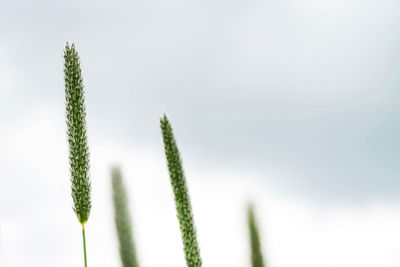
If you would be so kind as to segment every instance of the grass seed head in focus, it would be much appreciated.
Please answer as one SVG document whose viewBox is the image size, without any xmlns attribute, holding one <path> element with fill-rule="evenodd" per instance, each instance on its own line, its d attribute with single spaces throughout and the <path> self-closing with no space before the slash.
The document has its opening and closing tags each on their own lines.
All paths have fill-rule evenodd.
<svg viewBox="0 0 400 267">
<path fill-rule="evenodd" d="M 86 115 L 84 89 L 79 57 L 74 45 L 69 45 L 67 42 L 64 52 L 64 70 L 65 88 L 66 110 L 67 133 L 69 148 L 69 153 L 70 173 L 73 204 L 73 208 L 78 218 L 79 222 L 83 225 L 86 223 L 89 217 L 91 206 L 91 186 L 89 178 L 89 151 L 87 142 L 86 125 Z"/>
<path fill-rule="evenodd" d="M 160 120 L 160 124 L 165 151 L 172 188 L 174 193 L 178 219 L 180 224 L 180 228 L 183 241 L 184 250 L 186 261 L 188 267 L 200 267 L 202 264 L 200 253 L 191 207 L 190 199 L 187 187 L 179 151 L 174 137 L 172 127 L 165 114 Z"/>
</svg>

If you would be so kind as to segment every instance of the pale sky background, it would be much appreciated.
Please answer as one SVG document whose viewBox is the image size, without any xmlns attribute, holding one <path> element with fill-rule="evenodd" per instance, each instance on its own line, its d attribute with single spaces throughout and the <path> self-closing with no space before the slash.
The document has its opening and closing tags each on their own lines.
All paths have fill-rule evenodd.
<svg viewBox="0 0 400 267">
<path fill-rule="evenodd" d="M 71 206 L 65 119 L 63 69 L 63 48 L 66 41 L 75 42 L 81 57 L 86 93 L 89 143 L 91 154 L 91 169 L 93 208 L 87 227 L 88 266 L 120 266 L 112 214 L 109 171 L 113 163 L 121 164 L 129 193 L 136 242 L 141 266 L 185 267 L 185 263 L 158 123 L 161 113 L 166 112 L 171 119 L 182 155 L 192 201 L 204 267 L 250 267 L 245 206 L 248 201 L 255 202 L 266 260 L 269 267 L 400 267 L 400 104 L 400 2 L 395 0 L 245 0 L 200 0 L 31 1 L 0 0 L 0 238 L 0 266 L 66 267 L 83 266 L 81 230 Z"/>
</svg>

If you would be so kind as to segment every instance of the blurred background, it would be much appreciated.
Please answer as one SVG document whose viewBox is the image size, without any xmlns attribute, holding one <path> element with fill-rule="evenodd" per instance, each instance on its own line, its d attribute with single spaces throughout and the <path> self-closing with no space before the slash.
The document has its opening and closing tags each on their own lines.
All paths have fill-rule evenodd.
<svg viewBox="0 0 400 267">
<path fill-rule="evenodd" d="M 141 266 L 184 267 L 185 262 L 158 122 L 161 114 L 166 111 L 171 120 L 182 156 L 187 178 L 204 266 L 250 267 L 245 207 L 249 200 L 255 204 L 267 267 L 375 266 L 400 267 L 400 120 L 400 2 L 395 0 L 250 0 L 244 1 L 230 0 L 130 0 L 98 1 L 0 0 L 0 265 L 10 267 L 24 266 L 57 267 L 83 266 L 80 226 L 72 209 L 66 135 L 63 69 L 63 48 L 67 41 L 75 43 L 81 58 L 86 95 L 89 147 L 91 152 L 91 173 L 93 206 L 87 226 L 88 266 L 120 266 L 112 212 L 110 169 L 113 164 L 121 165 L 129 196 L 138 256 Z"/>
</svg>

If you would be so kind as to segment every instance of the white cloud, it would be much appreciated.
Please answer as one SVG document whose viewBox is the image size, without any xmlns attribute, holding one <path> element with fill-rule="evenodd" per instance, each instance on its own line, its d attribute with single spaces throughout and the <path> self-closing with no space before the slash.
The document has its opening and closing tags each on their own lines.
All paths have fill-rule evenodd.
<svg viewBox="0 0 400 267">
<path fill-rule="evenodd" d="M 89 124 L 106 136 L 146 147 L 155 145 L 159 139 L 158 132 L 154 130 L 155 116 L 165 111 L 185 127 L 188 150 L 196 151 L 204 165 L 215 159 L 221 159 L 221 164 L 229 166 L 238 162 L 264 173 L 271 171 L 264 161 L 278 167 L 281 172 L 294 172 L 302 183 L 314 189 L 313 195 L 324 195 L 333 200 L 345 192 L 349 200 L 358 189 L 357 202 L 371 197 L 386 198 L 397 196 L 399 185 L 396 157 L 400 151 L 397 146 L 398 90 L 400 85 L 398 51 L 399 1 L 392 0 L 374 1 L 344 0 L 330 1 L 317 0 L 183 1 L 138 0 L 134 1 L 87 1 L 4 1 L 0 19 L 1 30 L 0 63 L 0 129 L 23 113 L 30 113 L 39 106 L 52 106 L 55 110 L 63 106 L 62 51 L 65 41 L 76 42 L 81 58 L 87 92 Z M 280 182 L 289 187 L 297 182 L 280 174 Z M 309 194 L 300 186 L 294 186 L 300 193 Z M 367 182 L 363 183 L 355 177 L 363 177 Z M 379 183 L 382 176 L 386 183 Z"/>
</svg>

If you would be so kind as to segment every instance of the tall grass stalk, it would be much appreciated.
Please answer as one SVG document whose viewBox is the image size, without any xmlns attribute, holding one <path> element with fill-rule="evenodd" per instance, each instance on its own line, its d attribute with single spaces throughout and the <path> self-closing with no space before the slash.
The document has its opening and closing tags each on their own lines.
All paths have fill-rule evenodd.
<svg viewBox="0 0 400 267">
<path fill-rule="evenodd" d="M 199 246 L 197 240 L 195 227 L 192 213 L 190 200 L 187 187 L 179 151 L 174 137 L 172 128 L 165 114 L 161 119 L 160 123 L 169 173 L 176 204 L 177 216 L 180 224 L 180 228 L 182 237 L 186 262 L 188 267 L 200 267 L 202 263 L 200 255 Z"/>
<path fill-rule="evenodd" d="M 73 209 L 82 227 L 84 258 L 84 266 L 87 267 L 86 243 L 85 232 L 85 224 L 89 217 L 91 206 L 91 184 L 89 178 L 89 151 L 87 142 L 86 125 L 86 118 L 84 89 L 80 65 L 79 57 L 74 45 L 69 45 L 67 42 L 64 52 L 64 71 L 65 87 L 66 113 L 67 133 L 69 148 L 69 152 L 70 174 L 73 204 Z"/>
<path fill-rule="evenodd" d="M 260 240 L 258 227 L 257 224 L 254 211 L 254 207 L 251 205 L 248 206 L 247 215 L 249 231 L 250 242 L 252 267 L 265 267 Z"/>
<path fill-rule="evenodd" d="M 137 258 L 136 253 L 132 232 L 132 225 L 129 210 L 127 194 L 120 169 L 116 167 L 114 167 L 111 172 L 112 180 L 113 199 L 114 211 L 114 217 L 117 234 L 119 242 L 119 249 L 121 262 L 123 267 L 137 267 L 139 266 Z"/>
</svg>

